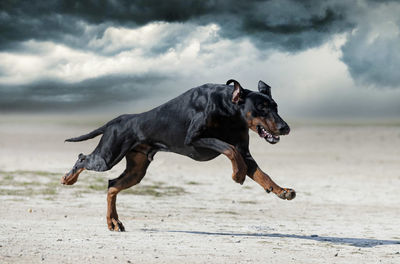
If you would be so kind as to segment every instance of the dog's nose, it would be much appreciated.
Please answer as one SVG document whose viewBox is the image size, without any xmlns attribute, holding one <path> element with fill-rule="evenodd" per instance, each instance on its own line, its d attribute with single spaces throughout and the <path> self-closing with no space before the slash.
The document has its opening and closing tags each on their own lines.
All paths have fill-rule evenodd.
<svg viewBox="0 0 400 264">
<path fill-rule="evenodd" d="M 281 128 L 279 130 L 281 135 L 288 135 L 290 132 L 290 127 L 286 124 Z"/>
</svg>

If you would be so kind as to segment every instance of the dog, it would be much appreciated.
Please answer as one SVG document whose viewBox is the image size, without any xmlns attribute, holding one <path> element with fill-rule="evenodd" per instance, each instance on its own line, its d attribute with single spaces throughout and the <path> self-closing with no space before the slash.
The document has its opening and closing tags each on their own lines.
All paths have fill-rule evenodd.
<svg viewBox="0 0 400 264">
<path fill-rule="evenodd" d="M 71 170 L 62 177 L 61 183 L 68 185 L 74 184 L 83 170 L 108 171 L 125 157 L 126 161 L 126 170 L 117 178 L 109 180 L 107 198 L 107 224 L 110 231 L 126 231 L 118 217 L 116 206 L 116 197 L 120 191 L 138 184 L 143 178 L 149 165 L 158 151 L 167 151 L 187 156 L 197 161 L 208 161 L 222 154 L 231 161 L 233 170 L 232 177 L 235 182 L 243 185 L 246 175 L 263 187 L 266 191 L 275 193 L 279 198 L 290 200 L 295 199 L 296 193 L 293 189 L 279 187 L 266 173 L 261 170 L 249 152 L 249 129 L 257 133 L 269 143 L 274 144 L 278 143 L 281 135 L 287 135 L 291 131 L 288 125 L 278 114 L 277 105 L 271 95 L 271 87 L 262 81 L 258 82 L 258 92 L 245 89 L 235 80 L 230 79 L 225 84 L 206 84 L 191 89 L 166 103 L 151 110 L 140 114 L 126 114 L 113 119 L 103 126 L 87 134 L 65 140 L 69 142 L 77 142 L 87 140 L 102 134 L 100 142 L 91 154 L 87 155 L 79 154 L 77 161 Z"/>
</svg>

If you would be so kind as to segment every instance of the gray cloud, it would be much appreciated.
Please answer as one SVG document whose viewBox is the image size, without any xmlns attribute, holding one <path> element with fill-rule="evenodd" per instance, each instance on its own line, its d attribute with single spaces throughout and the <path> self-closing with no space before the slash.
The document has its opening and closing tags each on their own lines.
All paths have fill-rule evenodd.
<svg viewBox="0 0 400 264">
<path fill-rule="evenodd" d="M 29 39 L 58 41 L 79 47 L 85 47 L 87 35 L 101 35 L 107 25 L 118 25 L 128 27 L 134 27 L 156 21 L 177 22 L 189 22 L 199 24 L 218 23 L 221 28 L 222 36 L 231 38 L 244 37 L 251 37 L 260 48 L 270 47 L 292 51 L 298 51 L 306 48 L 318 46 L 332 34 L 347 30 L 351 25 L 347 18 L 346 6 L 339 1 L 328 2 L 287 0 L 283 1 L 212 1 L 194 0 L 180 1 L 176 0 L 168 1 L 148 0 L 125 1 L 40 1 L 34 5 L 27 1 L 3 1 L 0 5 L 0 29 L 2 33 L 0 39 L 0 48 L 5 49 L 15 47 L 15 43 Z M 104 25 L 89 33 L 83 26 L 82 21 L 91 25 Z"/>
<path fill-rule="evenodd" d="M 263 54 L 269 54 L 273 51 L 287 52 L 292 55 L 310 48 L 318 47 L 332 39 L 337 34 L 344 33 L 348 39 L 342 47 L 342 61 L 348 66 L 348 70 L 358 86 L 387 87 L 400 88 L 400 76 L 398 72 L 400 65 L 400 21 L 398 17 L 400 5 L 398 1 L 377 1 L 367 0 L 355 1 L 339 0 L 325 1 L 309 0 L 249 1 L 179 0 L 163 1 L 153 0 L 73 1 L 61 0 L 33 2 L 17 0 L 5 0 L 0 2 L 0 51 L 18 54 L 36 55 L 42 53 L 47 55 L 51 45 L 44 45 L 41 51 L 42 41 L 65 45 L 72 50 L 63 51 L 65 56 L 59 56 L 62 52 L 53 47 L 51 54 L 42 68 L 48 71 L 57 66 L 59 70 L 44 73 L 38 72 L 39 78 L 34 78 L 36 71 L 26 71 L 34 84 L 0 84 L 0 110 L 61 109 L 94 107 L 109 103 L 134 101 L 140 97 L 147 98 L 154 95 L 156 90 L 161 94 L 167 92 L 160 85 L 169 81 L 163 76 L 176 74 L 181 79 L 192 74 L 211 76 L 212 63 L 219 65 L 242 56 L 251 56 L 257 53 L 242 54 L 236 51 L 250 51 L 245 48 L 226 53 L 221 52 L 224 46 L 213 45 L 227 39 L 234 43 L 242 44 L 248 40 Z M 195 63 L 190 61 L 190 55 L 183 63 L 187 64 L 179 67 L 168 67 L 168 63 L 182 63 L 181 55 L 196 37 L 196 29 L 213 23 L 219 26 L 215 37 L 203 38 L 199 45 L 199 53 L 213 55 Z M 158 37 L 149 36 L 144 43 L 137 43 L 136 39 L 121 41 L 125 29 L 137 29 L 152 22 L 171 22 Z M 54 76 L 69 79 L 68 70 L 71 60 L 72 70 L 87 64 L 94 71 L 107 69 L 104 74 L 92 75 L 100 77 L 71 83 L 60 79 L 48 80 Z M 132 77 L 115 75 L 116 71 L 107 71 L 115 61 L 122 62 L 123 52 L 131 52 L 129 59 L 135 63 L 127 63 L 125 74 L 134 73 Z M 0 77 L 18 76 L 18 70 L 0 63 Z M 158 60 L 170 50 L 174 50 L 176 58 L 158 64 Z M 229 69 L 236 75 L 244 74 L 245 70 L 237 66 Z M 143 75 L 128 69 L 146 67 Z M 110 29 L 115 29 L 117 35 L 107 37 Z M 88 62 L 76 58 L 83 54 L 87 56 Z M 201 67 L 194 71 L 189 64 Z M 99 64 L 105 62 L 104 58 L 109 58 L 106 66 Z M 30 40 L 40 41 L 31 45 Z M 195 50 L 193 59 L 198 59 Z M 138 56 L 132 51 L 140 51 Z M 13 56 L 7 60 L 12 63 Z M 218 73 L 227 74 L 220 69 Z M 180 90 L 171 85 L 171 89 Z"/>
<path fill-rule="evenodd" d="M 318 46 L 327 40 L 331 38 L 333 34 L 344 32 L 352 28 L 353 24 L 348 17 L 346 6 L 338 1 L 325 2 L 319 1 L 267 1 L 254 3 L 251 8 L 246 8 L 247 12 L 242 18 L 239 23 L 235 23 L 236 18 L 235 15 L 231 16 L 232 22 L 225 25 L 225 31 L 222 32 L 223 36 L 233 37 L 244 36 L 249 36 L 259 49 L 264 49 L 272 48 L 285 51 L 294 52 Z M 233 31 L 228 25 L 236 25 Z"/>
<path fill-rule="evenodd" d="M 0 85 L 0 111 L 7 111 L 47 110 L 55 111 L 76 110 L 94 107 L 100 107 L 111 103 L 118 104 L 138 100 L 159 94 L 159 96 L 165 96 L 167 92 L 159 85 L 168 81 L 168 78 L 160 75 L 143 75 L 141 76 L 105 76 L 93 79 L 88 79 L 80 82 L 72 83 L 68 83 L 57 80 L 47 80 L 25 85 Z"/>
<path fill-rule="evenodd" d="M 39 1 L 33 5 L 30 1 L 7 0 L 0 3 L 0 50 L 23 49 L 20 43 L 29 39 L 44 40 L 62 43 L 77 49 L 96 51 L 104 55 L 111 56 L 124 50 L 122 49 L 111 52 L 89 46 L 90 40 L 102 37 L 106 29 L 111 26 L 133 28 L 157 21 L 174 22 L 189 22 L 199 26 L 214 23 L 220 26 L 220 35 L 224 38 L 235 39 L 244 37 L 248 38 L 261 50 L 273 49 L 282 51 L 295 52 L 318 46 L 331 39 L 332 35 L 358 29 L 357 33 L 350 35 L 349 40 L 343 48 L 343 60 L 348 66 L 352 77 L 363 84 L 367 84 L 379 87 L 399 87 L 400 76 L 397 72 L 400 59 L 399 42 L 400 38 L 397 31 L 397 37 L 380 37 L 370 44 L 366 38 L 372 30 L 371 25 L 378 20 L 392 20 L 399 25 L 396 9 L 377 14 L 373 11 L 383 6 L 400 6 L 397 1 L 375 1 L 369 0 L 353 2 L 344 0 L 322 1 L 313 0 L 247 1 L 178 0 L 162 1 L 155 0 L 75 1 L 60 0 L 50 1 Z M 188 31 L 183 30 L 163 39 L 166 40 L 151 47 L 149 56 L 160 54 L 174 47 Z"/>
<path fill-rule="evenodd" d="M 350 72 L 353 78 L 360 82 L 361 85 L 368 86 L 373 86 L 379 88 L 387 87 L 394 88 L 399 88 L 400 84 L 400 37 L 396 37 L 391 39 L 376 39 L 370 44 L 365 43 L 363 40 L 360 40 L 360 36 L 353 36 L 343 48 L 343 60 L 348 66 Z"/>
<path fill-rule="evenodd" d="M 385 87 L 396 88 L 400 88 L 400 76 L 399 72 L 400 66 L 400 20 L 399 16 L 400 10 L 400 3 L 388 1 L 384 4 L 380 3 L 374 3 L 363 7 L 358 11 L 362 14 L 357 14 L 359 18 L 357 27 L 348 37 L 347 41 L 342 48 L 343 55 L 342 60 L 346 63 L 353 78 L 363 86 L 371 86 L 379 88 Z"/>
</svg>

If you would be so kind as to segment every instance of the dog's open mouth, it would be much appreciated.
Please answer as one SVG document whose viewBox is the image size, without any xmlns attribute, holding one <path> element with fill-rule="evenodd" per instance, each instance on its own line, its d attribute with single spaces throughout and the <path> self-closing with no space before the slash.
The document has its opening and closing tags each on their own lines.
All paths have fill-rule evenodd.
<svg viewBox="0 0 400 264">
<path fill-rule="evenodd" d="M 275 144 L 279 142 L 280 138 L 281 137 L 273 135 L 266 130 L 263 126 L 259 125 L 257 125 L 257 131 L 260 137 L 264 138 L 266 141 L 272 144 Z"/>
</svg>

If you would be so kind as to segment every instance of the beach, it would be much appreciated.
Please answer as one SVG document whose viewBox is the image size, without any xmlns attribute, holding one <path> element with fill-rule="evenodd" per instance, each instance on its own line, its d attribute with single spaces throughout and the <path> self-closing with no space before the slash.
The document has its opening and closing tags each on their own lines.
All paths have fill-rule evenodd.
<svg viewBox="0 0 400 264">
<path fill-rule="evenodd" d="M 297 195 L 293 201 L 286 201 L 266 192 L 248 177 L 242 186 L 231 180 L 231 163 L 224 155 L 207 162 L 198 162 L 176 154 L 157 152 L 142 183 L 120 193 L 117 200 L 118 214 L 127 232 L 112 232 L 108 230 L 105 217 L 107 181 L 118 176 L 124 170 L 125 160 L 106 173 L 83 171 L 75 185 L 65 187 L 59 183 L 62 175 L 71 169 L 80 153 L 89 154 L 98 143 L 99 138 L 79 143 L 64 143 L 64 139 L 87 133 L 107 121 L 106 116 L 38 115 L 1 115 L 0 123 L 0 263 L 251 263 L 400 263 L 400 125 L 396 123 L 339 123 L 289 122 L 292 132 L 277 144 L 271 145 L 250 131 L 250 151 L 261 168 L 280 186 L 296 189 Z"/>
</svg>

